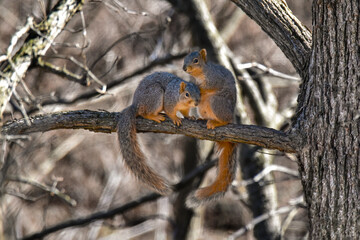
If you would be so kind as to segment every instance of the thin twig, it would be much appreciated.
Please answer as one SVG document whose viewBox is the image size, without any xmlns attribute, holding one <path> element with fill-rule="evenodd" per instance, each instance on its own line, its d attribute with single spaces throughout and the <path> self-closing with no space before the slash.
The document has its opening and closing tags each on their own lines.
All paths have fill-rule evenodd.
<svg viewBox="0 0 360 240">
<path fill-rule="evenodd" d="M 29 240 L 42 238 L 46 236 L 51 233 L 67 228 L 71 227 L 82 226 L 101 219 L 105 219 L 113 217 L 118 214 L 122 214 L 132 209 L 145 203 L 153 201 L 161 197 L 162 196 L 156 193 L 152 193 L 145 196 L 139 198 L 133 201 L 127 203 L 123 205 L 107 211 L 102 211 L 96 212 L 88 216 L 80 218 L 74 219 L 69 220 L 45 229 L 37 233 L 35 233 L 29 236 L 25 236 L 22 240 Z M 190 173 L 183 178 L 179 183 L 174 186 L 174 191 L 178 191 L 187 186 L 194 178 L 203 173 L 215 165 L 215 161 L 211 161 L 204 164 L 195 169 Z"/>
<path fill-rule="evenodd" d="M 53 10 L 46 20 L 42 21 L 35 29 L 33 22 L 33 18 L 29 17 L 27 21 L 27 24 L 14 34 L 11 40 L 10 45 L 7 50 L 7 61 L 9 64 L 4 66 L 0 80 L 0 118 L 1 118 L 6 106 L 15 90 L 17 85 L 25 75 L 32 63 L 36 57 L 45 55 L 47 51 L 52 45 L 55 38 L 59 35 L 66 24 L 81 7 L 83 5 L 83 1 L 68 0 L 58 1 Z M 40 28 L 41 30 L 40 34 L 29 35 L 22 46 L 16 54 L 12 58 L 12 53 L 19 39 L 32 29 L 38 33 Z"/>
<path fill-rule="evenodd" d="M 256 62 L 253 62 L 249 63 L 237 64 L 237 68 L 242 69 L 256 68 L 262 71 L 266 74 L 269 74 L 274 76 L 280 78 L 284 79 L 298 82 L 301 81 L 301 78 L 292 76 L 275 70 L 271 68 Z"/>
<path fill-rule="evenodd" d="M 3 193 L 9 195 L 14 196 L 26 201 L 34 202 L 40 199 L 41 197 L 42 196 L 38 197 L 34 197 L 28 196 L 22 193 L 14 191 L 14 190 L 5 189 Z"/>
<path fill-rule="evenodd" d="M 292 221 L 298 212 L 300 210 L 297 208 L 293 209 L 292 209 L 287 216 L 284 221 L 281 228 L 281 239 L 284 239 L 285 233 L 289 226 Z"/>
<path fill-rule="evenodd" d="M 266 167 L 262 170 L 262 171 L 253 177 L 252 179 L 244 180 L 234 185 L 241 186 L 245 186 L 258 182 L 263 179 L 266 175 L 274 171 L 277 171 L 282 172 L 297 178 L 299 177 L 299 175 L 298 171 L 282 166 L 278 165 L 270 165 Z"/>
<path fill-rule="evenodd" d="M 85 76 L 83 75 L 79 75 L 72 72 L 67 69 L 65 64 L 63 67 L 59 67 L 51 63 L 44 60 L 43 59 L 42 57 L 39 57 L 37 63 L 38 66 L 42 67 L 42 68 L 60 76 L 67 78 L 69 80 L 73 81 L 77 83 L 85 86 L 86 84 L 85 80 L 84 82 Z"/>
<path fill-rule="evenodd" d="M 111 82 L 107 84 L 107 89 L 109 90 L 122 84 L 128 83 L 125 81 L 131 79 L 136 76 L 144 73 L 148 71 L 157 66 L 161 65 L 168 64 L 172 61 L 182 58 L 186 56 L 187 52 L 181 52 L 174 55 L 170 54 L 169 54 L 163 57 L 150 62 L 148 64 L 137 69 L 131 73 L 127 75 L 120 78 L 116 79 Z M 85 99 L 87 100 L 94 97 L 98 96 L 100 94 L 96 91 L 90 91 L 88 92 L 80 95 L 75 98 L 70 100 L 64 99 L 60 99 L 45 101 L 42 104 L 42 106 L 56 104 L 73 104 L 80 101 Z M 34 111 L 29 111 L 32 112 Z"/>
<path fill-rule="evenodd" d="M 31 136 L 27 135 L 4 135 L 4 136 L 0 134 L 0 141 L 10 141 L 25 140 L 30 140 L 31 138 Z"/>
<path fill-rule="evenodd" d="M 258 224 L 276 215 L 283 214 L 291 211 L 294 209 L 305 206 L 304 205 L 303 196 L 302 196 L 290 201 L 289 200 L 289 205 L 282 207 L 279 208 L 275 210 L 272 210 L 269 212 L 256 217 L 244 227 L 240 229 L 231 235 L 228 239 L 229 240 L 234 240 L 241 236 L 245 233 L 251 230 Z"/>
<path fill-rule="evenodd" d="M 16 90 L 13 90 L 13 95 L 17 101 L 19 105 L 19 108 L 23 116 L 26 123 L 26 124 L 30 126 L 31 124 L 29 120 L 29 117 L 26 111 L 22 100 L 19 95 L 18 95 Z"/>
<path fill-rule="evenodd" d="M 36 187 L 42 189 L 42 190 L 47 192 L 51 194 L 49 195 L 54 195 L 58 197 L 63 200 L 71 206 L 74 207 L 77 205 L 77 202 L 68 195 L 62 192 L 55 187 L 57 186 L 48 186 L 40 183 L 34 180 L 18 176 L 7 176 L 7 180 L 17 182 L 28 184 Z"/>
<path fill-rule="evenodd" d="M 125 12 L 129 14 L 134 15 L 148 16 L 151 15 L 147 12 L 143 11 L 140 12 L 128 9 L 124 4 L 119 1 L 115 0 L 113 0 L 114 3 Z M 103 1 L 104 4 L 116 12 L 119 13 L 118 9 L 112 5 L 107 2 L 108 1 Z"/>
<path fill-rule="evenodd" d="M 108 86 L 99 79 L 96 76 L 85 64 L 83 64 L 75 58 L 72 56 L 60 55 L 56 55 L 54 56 L 46 56 L 52 58 L 56 58 L 65 59 L 70 61 L 85 71 L 87 74 L 89 76 L 97 83 L 101 86 L 101 89 L 96 88 L 97 92 L 101 94 L 105 93 Z"/>
<path fill-rule="evenodd" d="M 139 32 L 133 32 L 124 36 L 121 37 L 115 41 L 108 47 L 107 48 L 95 61 L 91 64 L 90 69 L 93 69 L 98 62 L 114 47 L 121 42 L 127 39 L 131 38 L 135 36 L 140 36 L 143 34 L 147 34 L 152 33 L 156 31 L 158 31 L 158 29 L 150 29 L 152 30 L 148 30 Z"/>
</svg>

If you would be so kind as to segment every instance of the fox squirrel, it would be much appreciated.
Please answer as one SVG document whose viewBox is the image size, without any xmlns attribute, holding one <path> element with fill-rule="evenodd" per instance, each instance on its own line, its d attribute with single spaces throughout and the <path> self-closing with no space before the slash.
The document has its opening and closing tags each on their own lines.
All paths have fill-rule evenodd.
<svg viewBox="0 0 360 240">
<path fill-rule="evenodd" d="M 141 81 L 134 94 L 132 104 L 121 112 L 118 121 L 117 132 L 120 145 L 120 149 L 125 163 L 129 169 L 137 178 L 151 187 L 159 193 L 164 195 L 171 193 L 171 188 L 167 181 L 154 172 L 152 168 L 147 165 L 145 157 L 141 150 L 137 141 L 135 119 L 138 116 L 155 121 L 159 123 L 165 120 L 165 116 L 159 112 L 164 111 L 169 116 L 176 125 L 181 125 L 181 119 L 176 116 L 176 112 L 180 111 L 185 117 L 189 117 L 189 109 L 196 106 L 200 100 L 200 92 L 198 88 L 195 84 L 185 81 L 170 73 L 164 72 L 156 72 L 147 76 Z"/>
<path fill-rule="evenodd" d="M 207 120 L 207 128 L 210 129 L 225 125 L 233 121 L 234 110 L 236 103 L 236 94 L 235 81 L 230 71 L 224 67 L 207 61 L 207 53 L 205 49 L 193 52 L 187 55 L 184 60 L 183 70 L 195 78 L 195 83 L 200 87 L 201 99 L 198 106 L 198 110 L 200 117 Z M 216 142 L 219 153 L 218 174 L 215 181 L 209 186 L 199 189 L 189 196 L 186 203 L 188 207 L 195 207 L 207 201 L 210 201 L 224 195 L 234 178 L 236 167 L 234 155 L 235 144 L 230 142 Z"/>
</svg>

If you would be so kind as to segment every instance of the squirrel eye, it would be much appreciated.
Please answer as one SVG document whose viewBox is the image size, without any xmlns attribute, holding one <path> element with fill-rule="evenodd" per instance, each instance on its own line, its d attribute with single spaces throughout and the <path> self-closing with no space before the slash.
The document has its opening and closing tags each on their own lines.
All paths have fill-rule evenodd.
<svg viewBox="0 0 360 240">
<path fill-rule="evenodd" d="M 196 57 L 193 61 L 193 63 L 196 63 L 194 64 L 198 63 L 198 59 Z"/>
<path fill-rule="evenodd" d="M 186 97 L 189 97 L 190 95 L 187 91 L 185 94 Z"/>
</svg>

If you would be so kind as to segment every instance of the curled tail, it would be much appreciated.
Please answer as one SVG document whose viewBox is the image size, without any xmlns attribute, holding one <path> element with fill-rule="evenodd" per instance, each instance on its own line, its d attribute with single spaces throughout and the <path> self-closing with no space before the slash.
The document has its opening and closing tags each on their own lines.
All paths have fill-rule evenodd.
<svg viewBox="0 0 360 240">
<path fill-rule="evenodd" d="M 162 177 L 155 173 L 153 169 L 146 164 L 146 160 L 144 155 L 140 148 L 137 140 L 136 131 L 135 118 L 136 120 L 136 107 L 132 105 L 122 111 L 120 115 L 117 128 L 118 138 L 123 159 L 125 164 L 131 172 L 138 179 L 142 182 L 145 183 L 159 193 L 163 195 L 169 194 L 171 192 L 171 188 L 169 184 Z"/>
<path fill-rule="evenodd" d="M 218 174 L 215 180 L 211 185 L 197 190 L 188 197 L 186 203 L 187 207 L 193 208 L 198 206 L 206 202 L 208 202 L 223 196 L 227 190 L 234 178 L 236 169 L 235 156 L 234 152 L 236 145 L 230 142 L 217 142 L 217 147 L 219 152 L 220 152 L 218 164 Z"/>
</svg>

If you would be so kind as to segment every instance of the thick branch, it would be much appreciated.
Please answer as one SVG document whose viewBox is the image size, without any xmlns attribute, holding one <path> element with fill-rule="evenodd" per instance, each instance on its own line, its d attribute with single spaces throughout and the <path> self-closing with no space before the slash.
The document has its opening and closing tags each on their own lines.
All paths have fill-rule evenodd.
<svg viewBox="0 0 360 240">
<path fill-rule="evenodd" d="M 169 119 L 160 124 L 154 122 L 146 119 L 138 118 L 136 122 L 138 132 L 151 132 L 173 134 L 183 134 L 192 137 L 214 141 L 227 141 L 237 143 L 253 144 L 259 146 L 270 149 L 275 149 L 286 152 L 296 152 L 296 148 L 300 145 L 294 139 L 283 132 L 268 128 L 251 125 L 243 125 L 229 124 L 223 127 L 219 127 L 214 130 L 207 129 L 205 121 L 192 121 L 184 118 L 182 126 L 178 127 L 173 124 Z M 1 130 L 1 134 L 6 135 L 15 135 L 36 132 L 41 132 L 58 129 L 85 129 L 96 132 L 112 133 L 116 131 L 116 120 L 119 113 L 102 112 L 85 110 L 75 111 L 54 113 L 43 115 L 38 115 L 30 118 L 31 126 L 27 125 L 24 119 L 6 123 Z"/>
<path fill-rule="evenodd" d="M 84 1 L 80 0 L 62 0 L 55 6 L 53 11 L 46 20 L 35 26 L 32 18 L 28 18 L 28 24 L 15 34 L 7 51 L 7 55 L 5 59 L 9 62 L 5 69 L 0 75 L 0 118 L 17 85 L 25 75 L 32 62 L 36 57 L 44 55 L 53 43 L 56 37 L 59 35 L 66 24 L 81 7 Z M 17 53 L 12 58 L 12 50 L 20 37 L 21 37 L 30 31 L 31 28 L 33 30 Z"/>
<path fill-rule="evenodd" d="M 284 1 L 266 0 L 230 0 L 233 2 L 239 7 L 263 29 L 274 41 L 294 66 L 301 76 L 303 75 L 309 60 L 311 48 L 311 42 L 312 40 L 310 31 L 294 16 Z"/>
</svg>

